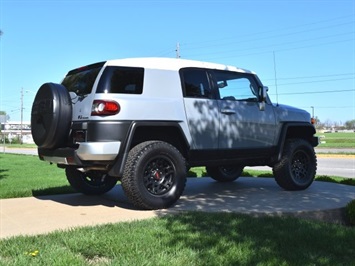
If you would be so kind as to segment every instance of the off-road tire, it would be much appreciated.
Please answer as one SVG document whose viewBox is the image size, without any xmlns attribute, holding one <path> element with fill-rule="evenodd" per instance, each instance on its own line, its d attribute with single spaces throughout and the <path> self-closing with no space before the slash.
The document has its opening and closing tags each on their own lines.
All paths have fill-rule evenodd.
<svg viewBox="0 0 355 266">
<path fill-rule="evenodd" d="M 71 186 L 78 192 L 88 195 L 98 195 L 103 194 L 111 190 L 116 184 L 118 180 L 117 178 L 110 176 L 106 173 L 100 171 L 96 171 L 82 172 L 73 167 L 66 167 L 66 173 L 67 179 Z"/>
<path fill-rule="evenodd" d="M 239 178 L 243 172 L 244 166 L 218 166 L 216 167 L 206 167 L 207 174 L 213 179 L 219 182 L 232 182 Z"/>
<path fill-rule="evenodd" d="M 72 119 L 72 106 L 71 99 L 67 90 L 63 85 L 52 83 L 44 83 L 39 89 L 35 97 L 31 112 L 31 131 L 34 141 L 39 148 L 54 149 L 63 146 L 66 142 L 68 137 Z"/>
<path fill-rule="evenodd" d="M 161 209 L 171 207 L 180 197 L 184 190 L 186 182 L 186 166 L 185 159 L 177 149 L 168 143 L 160 141 L 148 141 L 139 144 L 131 149 L 128 156 L 121 181 L 122 187 L 129 200 L 137 207 L 141 209 Z"/>
<path fill-rule="evenodd" d="M 303 190 L 308 188 L 312 183 L 315 177 L 317 166 L 317 161 L 314 149 L 310 143 L 305 140 L 301 139 L 290 139 L 285 142 L 283 153 L 281 159 L 273 168 L 273 172 L 276 181 L 278 185 L 286 190 Z"/>
</svg>

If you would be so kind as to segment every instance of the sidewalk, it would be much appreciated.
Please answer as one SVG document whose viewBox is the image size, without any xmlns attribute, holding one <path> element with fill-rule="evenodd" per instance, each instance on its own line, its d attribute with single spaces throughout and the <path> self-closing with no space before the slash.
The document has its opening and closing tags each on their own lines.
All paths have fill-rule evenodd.
<svg viewBox="0 0 355 266">
<path fill-rule="evenodd" d="M 209 178 L 189 178 L 183 195 L 174 207 L 166 210 L 152 211 L 143 211 L 134 209 L 123 193 L 121 186 L 117 185 L 114 189 L 102 196 L 87 196 L 79 194 L 58 195 L 0 200 L 0 238 L 22 235 L 33 235 L 47 233 L 52 231 L 84 226 L 145 219 L 171 213 L 176 213 L 184 211 L 231 212 L 252 214 L 257 216 L 262 215 L 281 215 L 285 214 L 297 216 L 304 214 L 315 214 L 315 218 L 320 217 L 329 211 L 336 211 L 346 206 L 346 204 L 355 198 L 355 187 L 324 182 L 314 182 L 310 188 L 304 191 L 284 191 L 277 185 L 273 178 L 250 178 L 242 177 L 235 182 L 231 183 L 218 183 Z"/>
</svg>

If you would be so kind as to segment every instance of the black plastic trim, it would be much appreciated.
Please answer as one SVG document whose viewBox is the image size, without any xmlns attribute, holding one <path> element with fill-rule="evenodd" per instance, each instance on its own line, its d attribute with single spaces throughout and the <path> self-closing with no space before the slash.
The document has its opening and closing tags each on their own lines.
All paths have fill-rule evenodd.
<svg viewBox="0 0 355 266">
<path fill-rule="evenodd" d="M 271 157 L 277 153 L 277 147 L 273 146 L 273 147 L 264 148 L 240 149 L 222 149 L 200 150 L 191 150 L 189 153 L 189 166 L 212 166 L 225 165 L 236 164 L 246 166 L 269 165 Z"/>
<path fill-rule="evenodd" d="M 125 139 L 131 124 L 131 121 L 86 121 L 84 122 L 73 122 L 72 127 L 72 131 L 80 130 L 84 130 L 86 133 L 86 142 L 95 142 L 118 141 L 122 141 Z"/>
<path fill-rule="evenodd" d="M 294 136 L 290 135 L 289 128 L 293 127 L 297 128 L 301 128 L 305 129 L 310 130 L 306 139 L 308 141 L 309 141 L 312 146 L 315 147 L 319 144 L 318 138 L 313 135 L 317 132 L 316 131 L 313 125 L 309 123 L 305 122 L 284 122 L 282 126 L 281 133 L 280 131 L 279 139 L 277 147 L 278 147 L 278 153 L 277 160 L 278 162 L 281 158 L 285 141 L 289 135 L 290 136 L 292 137 Z M 307 130 L 303 130 L 304 133 Z"/>
<path fill-rule="evenodd" d="M 122 177 L 126 160 L 127 160 L 128 154 L 130 150 L 133 143 L 135 132 L 139 127 L 176 127 L 181 133 L 184 139 L 187 148 L 189 148 L 188 142 L 178 122 L 166 121 L 134 121 L 132 122 L 125 140 L 121 143 L 121 147 L 119 152 L 119 156 L 117 156 L 113 166 L 110 170 L 108 174 L 112 176 Z"/>
</svg>

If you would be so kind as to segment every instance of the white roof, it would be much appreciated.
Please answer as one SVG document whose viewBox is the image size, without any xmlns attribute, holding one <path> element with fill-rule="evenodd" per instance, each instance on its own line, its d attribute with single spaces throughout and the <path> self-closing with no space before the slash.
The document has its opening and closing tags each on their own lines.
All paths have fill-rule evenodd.
<svg viewBox="0 0 355 266">
<path fill-rule="evenodd" d="M 179 58 L 162 58 L 148 57 L 146 58 L 131 58 L 111 60 L 107 61 L 106 65 L 122 66 L 133 67 L 139 67 L 155 69 L 175 70 L 177 71 L 183 68 L 189 67 L 204 68 L 212 69 L 233 71 L 245 73 L 251 73 L 255 74 L 254 72 L 247 70 L 231 66 L 220 64 L 199 61 L 183 59 Z"/>
</svg>

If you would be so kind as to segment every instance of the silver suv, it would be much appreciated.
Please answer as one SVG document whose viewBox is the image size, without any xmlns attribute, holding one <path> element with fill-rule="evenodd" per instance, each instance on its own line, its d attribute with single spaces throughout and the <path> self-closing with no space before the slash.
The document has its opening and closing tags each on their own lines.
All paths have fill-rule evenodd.
<svg viewBox="0 0 355 266">
<path fill-rule="evenodd" d="M 37 145 L 40 159 L 54 163 L 65 169 L 67 178 L 73 189 L 86 194 L 102 194 L 112 189 L 119 179 L 127 196 L 136 207 L 144 209 L 157 209 L 170 207 L 179 199 L 185 187 L 187 168 L 195 166 L 205 166 L 209 176 L 220 182 L 232 182 L 240 176 L 245 166 L 267 165 L 272 167 L 276 181 L 285 190 L 303 190 L 310 186 L 315 176 L 317 164 L 314 148 L 318 143 L 309 113 L 292 107 L 272 104 L 263 85 L 255 73 L 231 66 L 179 59 L 157 58 L 135 58 L 108 61 L 90 65 L 69 71 L 61 84 L 45 83 L 39 88 L 32 107 L 31 120 L 32 135 Z"/>
</svg>

